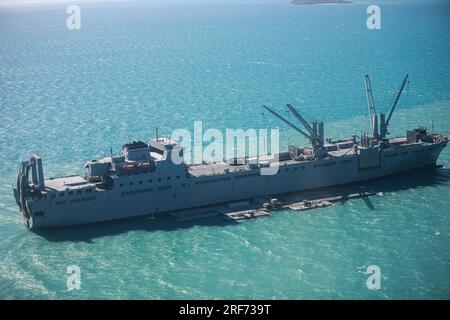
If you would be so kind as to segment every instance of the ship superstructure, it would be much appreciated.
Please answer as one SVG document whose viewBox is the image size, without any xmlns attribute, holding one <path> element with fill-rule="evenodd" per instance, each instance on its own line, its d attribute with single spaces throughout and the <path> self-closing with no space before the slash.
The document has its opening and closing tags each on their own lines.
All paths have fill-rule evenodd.
<svg viewBox="0 0 450 320">
<path fill-rule="evenodd" d="M 68 176 L 45 180 L 41 158 L 33 154 L 29 160 L 22 162 L 14 190 L 14 194 L 25 225 L 31 229 L 82 224 L 155 214 L 163 214 L 175 211 L 292 192 L 346 184 L 377 178 L 427 166 L 435 165 L 439 155 L 448 142 L 449 135 L 430 133 L 423 127 L 407 131 L 405 136 L 391 139 L 387 138 L 389 124 L 402 92 L 408 80 L 407 75 L 399 88 L 387 118 L 381 113 L 378 121 L 369 77 L 365 76 L 366 89 L 371 123 L 371 132 L 358 136 L 354 135 L 349 139 L 336 141 L 325 139 L 323 122 L 307 122 L 297 109 L 288 103 L 287 108 L 302 127 L 297 126 L 269 107 L 264 108 L 310 140 L 310 146 L 305 147 L 289 146 L 288 150 L 264 159 L 234 159 L 217 163 L 188 165 L 183 159 L 183 151 L 179 143 L 166 137 L 157 137 L 147 142 L 137 141 L 123 145 L 121 155 L 87 161 L 85 165 L 85 176 Z M 261 174 L 262 169 L 277 165 L 279 171 L 274 175 Z"/>
</svg>

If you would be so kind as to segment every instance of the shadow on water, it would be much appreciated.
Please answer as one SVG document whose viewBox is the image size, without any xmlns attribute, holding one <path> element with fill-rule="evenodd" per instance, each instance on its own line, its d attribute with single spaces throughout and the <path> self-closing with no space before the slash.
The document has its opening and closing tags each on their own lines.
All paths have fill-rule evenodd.
<svg viewBox="0 0 450 320">
<path fill-rule="evenodd" d="M 411 171 L 404 173 L 398 174 L 383 178 L 373 180 L 357 184 L 364 188 L 371 189 L 377 192 L 387 192 L 385 193 L 402 191 L 414 188 L 433 186 L 442 186 L 448 184 L 450 181 L 450 168 L 446 168 L 426 167 L 428 168 L 423 168 L 416 171 Z"/>
<path fill-rule="evenodd" d="M 173 216 L 166 216 L 155 217 L 141 217 L 124 220 L 61 228 L 36 230 L 35 233 L 43 237 L 49 241 L 56 242 L 68 241 L 77 242 L 91 242 L 96 238 L 121 234 L 133 231 L 146 231 L 150 232 L 157 231 L 173 231 L 187 229 L 197 226 L 218 227 L 237 224 L 220 216 L 216 216 L 192 220 L 182 221 L 177 221 Z M 335 194 L 337 190 L 344 198 L 341 203 L 351 199 L 344 199 L 346 194 L 354 193 L 356 187 L 360 190 L 386 193 L 402 191 L 414 188 L 445 185 L 450 181 L 450 169 L 446 168 L 425 168 L 420 170 L 405 173 L 338 188 L 336 187 L 319 191 L 323 193 L 329 191 Z M 369 210 L 377 210 L 368 196 L 366 196 L 362 198 Z"/>
<path fill-rule="evenodd" d="M 375 210 L 375 208 L 372 202 L 368 196 L 364 196 L 366 197 L 362 197 L 362 198 L 366 205 L 369 210 Z"/>
<path fill-rule="evenodd" d="M 214 227 L 236 224 L 236 222 L 230 221 L 220 216 L 208 217 L 184 221 L 177 221 L 174 217 L 168 216 L 150 217 L 147 216 L 114 221 L 97 223 L 86 225 L 68 227 L 44 229 L 33 231 L 37 234 L 52 242 L 72 241 L 73 242 L 91 242 L 96 238 L 121 234 L 133 231 L 145 231 L 149 232 L 160 231 L 166 232 L 187 229 L 197 226 Z"/>
</svg>

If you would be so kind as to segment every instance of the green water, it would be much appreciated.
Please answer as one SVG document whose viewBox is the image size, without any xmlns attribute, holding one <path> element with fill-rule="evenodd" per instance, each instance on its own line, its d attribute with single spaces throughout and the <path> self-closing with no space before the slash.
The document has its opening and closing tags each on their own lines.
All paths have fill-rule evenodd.
<svg viewBox="0 0 450 320">
<path fill-rule="evenodd" d="M 232 6 L 162 7 L 119 5 L 82 5 L 82 30 L 74 32 L 65 29 L 65 7 L 0 10 L 0 262 L 0 298 L 131 298 L 167 299 L 210 298 L 327 298 L 331 299 L 354 298 L 450 298 L 450 151 L 445 149 L 438 162 L 445 166 L 436 172 L 428 171 L 411 173 L 368 184 L 382 192 L 382 196 L 353 200 L 305 213 L 280 211 L 269 217 L 233 224 L 214 218 L 179 223 L 169 219 L 142 219 L 34 234 L 21 225 L 11 188 L 20 162 L 33 150 L 43 156 L 46 176 L 82 172 L 83 161 L 108 153 L 111 145 L 117 152 L 126 141 L 149 138 L 157 125 L 163 135 L 177 128 L 192 128 L 194 120 L 202 120 L 205 128 L 240 128 L 281 127 L 282 145 L 306 142 L 275 119 L 261 114 L 261 104 L 279 107 L 288 102 L 300 107 L 308 119 L 318 118 L 325 121 L 327 137 L 342 138 L 368 128 L 363 73 L 370 73 L 378 111 L 387 111 L 402 77 L 409 72 L 411 80 L 392 120 L 392 134 L 403 134 L 406 128 L 434 123 L 435 130 L 449 133 L 450 77 L 450 32 L 449 8 L 445 5 L 382 5 L 383 30 L 368 31 L 365 25 L 366 6 L 360 4 L 344 6 L 292 6 L 281 3 L 270 5 Z M 72 264 L 81 268 L 81 289 L 69 291 L 66 285 L 66 270 Z M 379 265 L 381 272 L 381 290 L 369 290 L 366 285 L 368 265 Z"/>
</svg>

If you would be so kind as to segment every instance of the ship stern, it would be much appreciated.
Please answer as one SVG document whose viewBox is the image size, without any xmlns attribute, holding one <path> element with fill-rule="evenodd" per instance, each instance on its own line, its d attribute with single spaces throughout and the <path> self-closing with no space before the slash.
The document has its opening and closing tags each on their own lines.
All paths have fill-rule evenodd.
<svg viewBox="0 0 450 320">
<path fill-rule="evenodd" d="M 21 163 L 17 178 L 16 185 L 12 187 L 14 197 L 18 206 L 22 223 L 29 229 L 33 229 L 36 227 L 34 222 L 32 208 L 32 203 L 35 202 L 44 197 L 45 186 L 41 158 L 36 155 L 32 154 L 30 160 Z M 30 179 L 30 173 L 31 175 L 31 182 Z"/>
</svg>

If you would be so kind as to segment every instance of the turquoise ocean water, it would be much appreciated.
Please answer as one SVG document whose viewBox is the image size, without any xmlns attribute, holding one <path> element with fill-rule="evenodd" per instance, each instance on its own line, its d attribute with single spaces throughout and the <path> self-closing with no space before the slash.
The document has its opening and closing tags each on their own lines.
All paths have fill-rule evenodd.
<svg viewBox="0 0 450 320">
<path fill-rule="evenodd" d="M 409 72 L 411 81 L 392 120 L 392 134 L 403 134 L 407 127 L 423 125 L 450 133 L 450 7 L 446 5 L 382 5 L 382 30 L 369 31 L 366 27 L 366 5 L 324 6 L 294 6 L 281 3 L 260 5 L 160 7 L 144 5 L 82 5 L 81 31 L 67 31 L 65 7 L 0 9 L 0 298 L 150 298 L 154 299 L 187 298 L 252 298 L 335 299 L 450 298 L 450 149 L 444 150 L 439 161 L 444 167 L 436 172 L 417 172 L 371 183 L 383 192 L 382 196 L 349 201 L 330 208 L 304 213 L 281 211 L 269 217 L 235 225 L 216 218 L 177 223 L 167 219 L 142 219 L 36 234 L 30 232 L 21 224 L 11 189 L 20 162 L 33 150 L 43 157 L 46 176 L 74 173 L 81 174 L 84 160 L 109 154 L 110 145 L 117 153 L 124 142 L 152 137 L 157 126 L 164 135 L 177 128 L 192 128 L 194 120 L 202 120 L 204 128 L 245 128 L 280 127 L 282 144 L 306 142 L 297 134 L 261 111 L 261 104 L 267 104 L 280 109 L 287 102 L 300 106 L 307 118 L 325 120 L 327 137 L 343 138 L 368 128 L 367 111 L 363 75 L 370 73 L 378 111 L 387 110 L 404 74 Z M 69 291 L 66 286 L 66 268 L 73 263 L 81 267 L 81 289 Z M 365 270 L 371 264 L 381 268 L 381 290 L 367 290 Z"/>
</svg>

